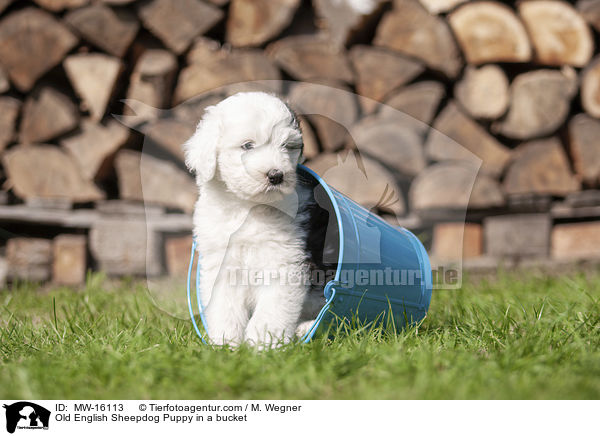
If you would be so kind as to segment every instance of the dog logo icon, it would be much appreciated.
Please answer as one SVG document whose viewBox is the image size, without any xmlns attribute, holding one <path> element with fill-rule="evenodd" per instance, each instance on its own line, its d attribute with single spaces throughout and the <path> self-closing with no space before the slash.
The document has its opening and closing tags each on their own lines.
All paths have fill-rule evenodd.
<svg viewBox="0 0 600 436">
<path fill-rule="evenodd" d="M 43 407 L 31 402 L 22 401 L 7 405 L 2 405 L 6 410 L 6 428 L 9 433 L 14 433 L 16 429 L 48 429 L 51 412 Z"/>
</svg>

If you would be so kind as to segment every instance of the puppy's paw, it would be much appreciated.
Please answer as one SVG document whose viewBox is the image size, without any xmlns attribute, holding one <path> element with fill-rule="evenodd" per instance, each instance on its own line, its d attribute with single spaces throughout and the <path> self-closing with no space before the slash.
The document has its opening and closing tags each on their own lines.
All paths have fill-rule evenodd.
<svg viewBox="0 0 600 436">
<path fill-rule="evenodd" d="M 315 320 L 309 320 L 307 321 L 301 322 L 297 327 L 295 332 L 296 336 L 300 338 L 304 337 L 308 332 L 312 326 L 314 324 Z"/>
<path fill-rule="evenodd" d="M 257 328 L 255 324 L 251 322 L 246 330 L 245 337 L 245 342 L 252 346 L 254 346 L 259 350 L 279 348 L 280 347 L 291 342 L 292 338 L 285 330 L 262 328 Z"/>
<path fill-rule="evenodd" d="M 231 346 L 239 346 L 243 340 L 243 336 L 241 330 L 232 326 L 221 323 L 209 323 L 208 333 L 210 340 L 213 345 L 222 346 L 228 345 Z"/>
<path fill-rule="evenodd" d="M 291 338 L 287 337 L 271 340 L 267 339 L 246 338 L 246 343 L 254 347 L 259 351 L 271 349 L 275 349 L 283 347 L 291 342 Z"/>
</svg>

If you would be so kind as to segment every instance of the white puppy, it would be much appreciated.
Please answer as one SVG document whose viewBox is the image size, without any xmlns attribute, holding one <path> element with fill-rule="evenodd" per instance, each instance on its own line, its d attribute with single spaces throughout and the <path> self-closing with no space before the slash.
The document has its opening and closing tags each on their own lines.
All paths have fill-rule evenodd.
<svg viewBox="0 0 600 436">
<path fill-rule="evenodd" d="M 194 213 L 194 234 L 201 257 L 201 274 L 200 287 L 209 337 L 213 343 L 235 345 L 244 341 L 261 345 L 287 342 L 294 334 L 308 288 L 305 281 L 308 266 L 305 245 L 306 232 L 304 226 L 309 214 L 297 208 L 309 197 L 303 190 L 296 191 L 296 168 L 300 158 L 303 142 L 298 122 L 294 114 L 280 99 L 262 92 L 237 93 L 207 109 L 194 134 L 184 145 L 187 167 L 196 173 L 199 194 Z"/>
</svg>

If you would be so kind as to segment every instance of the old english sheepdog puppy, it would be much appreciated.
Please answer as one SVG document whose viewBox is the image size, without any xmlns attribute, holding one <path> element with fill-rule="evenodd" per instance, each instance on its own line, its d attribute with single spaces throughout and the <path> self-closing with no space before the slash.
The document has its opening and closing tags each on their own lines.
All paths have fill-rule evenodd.
<svg viewBox="0 0 600 436">
<path fill-rule="evenodd" d="M 305 205 L 311 202 L 311 191 L 297 184 L 296 168 L 301 156 L 303 141 L 297 118 L 287 105 L 275 96 L 260 92 L 237 93 L 207 109 L 194 134 L 184 145 L 186 164 L 196 175 L 199 194 L 193 217 L 194 233 L 201 259 L 201 297 L 210 340 L 215 344 L 235 345 L 245 342 L 261 346 L 281 344 L 290 340 L 295 334 L 304 300 L 309 288 L 306 282 L 308 267 L 306 248 L 306 226 L 309 214 Z"/>
</svg>

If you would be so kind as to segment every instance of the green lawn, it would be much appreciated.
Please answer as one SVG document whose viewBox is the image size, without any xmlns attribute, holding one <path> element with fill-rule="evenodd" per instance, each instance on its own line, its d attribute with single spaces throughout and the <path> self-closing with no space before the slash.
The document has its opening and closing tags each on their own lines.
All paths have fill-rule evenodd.
<svg viewBox="0 0 600 436">
<path fill-rule="evenodd" d="M 0 292 L 0 398 L 31 399 L 47 398 L 130 399 L 227 399 L 270 398 L 293 399 L 501 399 L 600 398 L 600 274 L 553 278 L 503 276 L 490 282 L 467 282 L 461 291 L 435 291 L 428 317 L 420 327 L 396 334 L 356 330 L 331 340 L 319 339 L 307 345 L 296 345 L 259 353 L 246 347 L 237 350 L 215 349 L 200 344 L 189 322 L 175 319 L 154 308 L 141 284 L 132 281 L 110 282 L 97 275 L 89 278 L 87 289 L 77 292 L 67 289 L 40 290 L 31 284 Z"/>
</svg>

